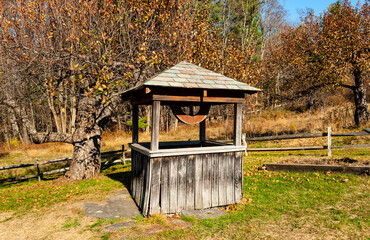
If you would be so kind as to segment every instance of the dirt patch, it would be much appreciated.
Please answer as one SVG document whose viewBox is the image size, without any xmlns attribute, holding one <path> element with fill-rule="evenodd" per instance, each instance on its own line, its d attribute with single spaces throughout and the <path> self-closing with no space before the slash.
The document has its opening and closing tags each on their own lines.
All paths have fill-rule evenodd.
<svg viewBox="0 0 370 240">
<path fill-rule="evenodd" d="M 350 166 L 369 166 L 370 162 L 368 161 L 362 161 L 349 158 L 335 159 L 317 159 L 297 158 L 292 158 L 290 159 L 285 159 L 281 161 L 277 162 L 278 163 L 282 163 L 301 164 L 306 164 L 325 165 L 331 165 Z"/>
<path fill-rule="evenodd" d="M 14 239 L 58 239 L 62 240 L 75 239 L 89 239 L 95 237 L 96 233 L 89 231 L 82 231 L 90 225 L 96 222 L 95 218 L 86 217 L 81 214 L 82 204 L 80 203 L 72 203 L 74 204 L 62 203 L 64 204 L 59 204 L 45 210 L 45 209 L 33 211 L 24 215 L 16 216 L 7 221 L 0 223 L 0 239 L 5 239 L 9 240 Z M 0 216 L 5 216 L 3 212 Z"/>
</svg>

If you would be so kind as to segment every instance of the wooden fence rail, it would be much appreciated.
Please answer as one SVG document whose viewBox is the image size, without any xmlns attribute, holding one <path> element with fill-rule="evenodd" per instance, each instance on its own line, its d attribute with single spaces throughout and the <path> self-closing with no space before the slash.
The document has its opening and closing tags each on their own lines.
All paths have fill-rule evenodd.
<svg viewBox="0 0 370 240">
<path fill-rule="evenodd" d="M 3 170 L 7 170 L 21 168 L 36 166 L 36 170 L 37 174 L 35 174 L 19 177 L 4 179 L 0 179 L 0 182 L 9 181 L 20 180 L 24 180 L 37 177 L 40 181 L 43 175 L 49 175 L 53 174 L 67 171 L 69 169 L 68 167 L 45 172 L 41 172 L 39 166 L 42 165 L 60 162 L 65 162 L 71 160 L 72 160 L 72 156 L 67 158 L 63 158 L 57 159 L 41 162 L 39 162 L 37 157 L 35 163 L 21 164 L 9 166 L 0 167 L 0 171 Z M 116 163 L 121 162 L 126 165 L 126 161 L 125 152 L 128 151 L 124 149 L 124 145 L 122 145 L 122 149 L 113 151 L 101 152 L 101 155 L 106 155 L 118 153 L 122 153 L 122 158 L 119 160 L 112 161 L 103 163 L 103 165 L 115 164 Z"/>
<path fill-rule="evenodd" d="M 331 156 L 331 149 L 359 148 L 370 147 L 370 144 L 349 145 L 337 146 L 332 146 L 331 142 L 331 138 L 334 137 L 358 136 L 370 136 L 370 129 L 365 129 L 364 131 L 360 132 L 335 133 L 331 133 L 331 127 L 328 127 L 328 132 L 320 133 L 308 133 L 287 135 L 269 136 L 258 137 L 250 138 L 246 138 L 246 134 L 243 134 L 243 142 L 246 147 L 246 151 L 245 152 L 247 156 L 247 152 L 251 152 L 274 151 L 288 151 L 311 150 L 321 150 L 328 149 L 328 156 Z M 247 141 L 251 142 L 252 141 L 260 141 L 283 140 L 291 139 L 312 138 L 317 138 L 320 137 L 328 137 L 328 146 L 311 146 L 299 147 L 277 148 L 247 148 Z"/>
</svg>

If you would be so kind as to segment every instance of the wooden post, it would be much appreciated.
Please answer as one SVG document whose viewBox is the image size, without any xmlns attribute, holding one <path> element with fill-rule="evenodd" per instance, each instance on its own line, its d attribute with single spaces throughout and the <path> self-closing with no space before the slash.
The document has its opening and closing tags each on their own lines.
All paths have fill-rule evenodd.
<svg viewBox="0 0 370 240">
<path fill-rule="evenodd" d="M 330 125 L 328 128 L 328 135 L 327 133 L 328 137 L 328 156 L 330 157 L 332 156 L 331 147 L 331 130 L 332 132 Z"/>
<path fill-rule="evenodd" d="M 152 117 L 151 136 L 151 150 L 153 151 L 157 151 L 159 148 L 159 138 L 160 120 L 160 101 L 153 101 L 152 110 Z"/>
<path fill-rule="evenodd" d="M 132 105 L 132 143 L 138 143 L 139 138 L 138 129 L 138 105 L 134 104 L 136 105 Z"/>
<path fill-rule="evenodd" d="M 247 148 L 246 135 L 244 132 L 242 135 L 242 140 L 245 147 L 245 156 L 248 156 Z"/>
<path fill-rule="evenodd" d="M 41 181 L 41 174 L 39 166 L 38 158 L 36 156 L 36 165 L 37 173 L 38 181 Z"/>
<path fill-rule="evenodd" d="M 122 161 L 124 165 L 126 164 L 125 153 L 125 148 L 123 144 L 122 147 Z"/>
<path fill-rule="evenodd" d="M 206 120 L 203 120 L 200 124 L 200 139 L 201 143 L 204 143 L 206 140 Z"/>
<path fill-rule="evenodd" d="M 234 145 L 237 146 L 241 146 L 242 125 L 242 104 L 235 104 L 234 107 Z"/>
</svg>

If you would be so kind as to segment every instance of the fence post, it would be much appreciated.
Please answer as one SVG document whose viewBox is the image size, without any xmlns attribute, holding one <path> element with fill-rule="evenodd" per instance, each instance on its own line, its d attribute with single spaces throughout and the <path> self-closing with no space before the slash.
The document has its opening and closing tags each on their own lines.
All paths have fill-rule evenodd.
<svg viewBox="0 0 370 240">
<path fill-rule="evenodd" d="M 328 156 L 330 157 L 332 156 L 331 147 L 331 132 L 332 130 L 330 125 L 328 128 L 328 135 L 327 133 L 328 139 Z"/>
<path fill-rule="evenodd" d="M 126 164 L 125 153 L 125 149 L 123 144 L 122 147 L 122 159 L 124 166 Z"/>
<path fill-rule="evenodd" d="M 41 175 L 39 165 L 38 159 L 36 156 L 36 163 L 37 173 L 38 181 L 41 181 Z"/>
<path fill-rule="evenodd" d="M 246 135 L 244 132 L 242 135 L 242 140 L 245 147 L 245 156 L 248 156 L 247 148 Z"/>
</svg>

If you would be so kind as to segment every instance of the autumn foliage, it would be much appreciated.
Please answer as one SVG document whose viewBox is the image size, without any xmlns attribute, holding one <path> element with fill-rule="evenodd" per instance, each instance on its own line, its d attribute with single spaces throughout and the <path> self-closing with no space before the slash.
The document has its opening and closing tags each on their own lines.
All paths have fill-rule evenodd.
<svg viewBox="0 0 370 240">
<path fill-rule="evenodd" d="M 302 22 L 296 27 L 287 26 L 280 36 L 280 40 L 270 46 L 269 54 L 264 63 L 264 73 L 266 78 L 264 86 L 271 102 L 287 99 L 293 100 L 304 96 L 311 95 L 319 89 L 325 89 L 329 92 L 338 88 L 348 88 L 353 91 L 355 108 L 355 121 L 357 125 L 366 123 L 370 117 L 367 109 L 366 86 L 369 76 L 370 58 L 369 47 L 370 43 L 369 36 L 369 2 L 364 3 L 361 7 L 353 7 L 349 1 L 333 3 L 321 16 L 316 16 L 312 11 L 303 16 Z"/>
</svg>

